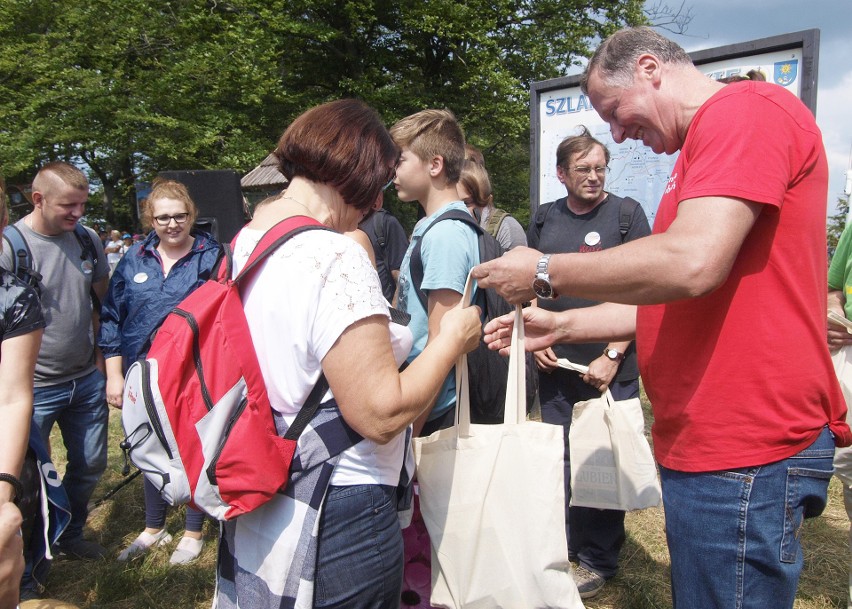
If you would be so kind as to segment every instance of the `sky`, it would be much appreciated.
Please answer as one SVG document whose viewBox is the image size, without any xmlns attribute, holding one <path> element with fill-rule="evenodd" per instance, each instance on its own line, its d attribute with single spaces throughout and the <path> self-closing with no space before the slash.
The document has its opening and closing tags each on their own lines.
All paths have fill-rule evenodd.
<svg viewBox="0 0 852 609">
<path fill-rule="evenodd" d="M 828 195 L 829 214 L 835 213 L 836 200 L 843 194 L 852 153 L 852 0 L 695 0 L 661 0 L 676 9 L 682 3 L 692 16 L 683 36 L 659 29 L 662 34 L 674 40 L 689 52 L 815 28 L 820 29 L 820 37 L 817 92 L 817 122 L 822 132 L 830 169 Z M 658 4 L 660 0 L 646 0 L 646 7 Z"/>
</svg>

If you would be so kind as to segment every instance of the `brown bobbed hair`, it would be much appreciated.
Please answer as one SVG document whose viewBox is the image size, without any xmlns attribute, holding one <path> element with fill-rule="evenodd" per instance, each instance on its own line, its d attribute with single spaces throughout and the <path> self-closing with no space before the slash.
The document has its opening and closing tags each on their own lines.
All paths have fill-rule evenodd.
<svg viewBox="0 0 852 609">
<path fill-rule="evenodd" d="M 473 159 L 467 159 L 463 165 L 459 181 L 459 183 L 470 195 L 470 201 L 465 201 L 466 204 L 472 204 L 479 208 L 483 208 L 491 206 L 493 202 L 493 197 L 492 188 L 487 170 L 483 166 Z"/>
<path fill-rule="evenodd" d="M 186 186 L 178 181 L 160 178 L 156 178 L 153 183 L 151 192 L 146 199 L 142 202 L 141 216 L 140 220 L 145 228 L 149 229 L 153 227 L 154 207 L 153 203 L 158 200 L 164 198 L 176 199 L 182 201 L 185 205 L 186 211 L 189 215 L 188 222 L 190 226 L 195 223 L 198 213 L 197 207 L 192 199 Z"/>
<path fill-rule="evenodd" d="M 342 99 L 317 106 L 308 110 L 294 120 L 281 136 L 274 154 L 278 158 L 280 171 L 289 180 L 299 177 L 321 184 L 328 184 L 338 191 L 345 203 L 361 210 L 370 209 L 389 180 L 393 179 L 400 152 L 375 110 L 357 99 Z"/>
</svg>

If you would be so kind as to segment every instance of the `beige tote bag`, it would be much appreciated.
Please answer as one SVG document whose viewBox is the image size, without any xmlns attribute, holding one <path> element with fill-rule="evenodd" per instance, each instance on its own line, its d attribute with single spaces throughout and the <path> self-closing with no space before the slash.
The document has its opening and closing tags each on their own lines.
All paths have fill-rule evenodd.
<svg viewBox="0 0 852 609">
<path fill-rule="evenodd" d="M 846 422 L 852 425 L 852 346 L 845 346 L 832 354 L 832 360 L 847 406 Z M 834 461 L 835 473 L 845 485 L 852 485 L 852 447 L 836 447 Z"/>
<path fill-rule="evenodd" d="M 563 438 L 562 427 L 526 420 L 522 316 L 517 307 L 503 425 L 478 425 L 470 423 L 466 356 L 456 364 L 457 410 L 455 426 L 414 441 L 422 513 L 431 541 L 432 555 L 431 605 L 444 608 L 577 609 L 584 607 L 570 572 L 566 538 L 564 510 Z M 469 303 L 471 281 L 469 277 L 464 298 Z"/>
<path fill-rule="evenodd" d="M 660 506 L 661 490 L 653 454 L 644 433 L 644 418 L 639 398 L 616 401 L 608 389 L 603 396 L 574 404 L 569 435 L 571 466 L 571 505 L 628 511 Z"/>
</svg>

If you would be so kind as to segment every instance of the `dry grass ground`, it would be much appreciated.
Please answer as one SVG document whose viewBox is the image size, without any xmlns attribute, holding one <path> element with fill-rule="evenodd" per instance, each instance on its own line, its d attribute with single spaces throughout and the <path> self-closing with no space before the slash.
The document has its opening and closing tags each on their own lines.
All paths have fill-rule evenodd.
<svg viewBox="0 0 852 609">
<path fill-rule="evenodd" d="M 214 591 L 215 547 L 216 528 L 209 521 L 205 526 L 205 535 L 209 540 L 199 560 L 192 564 L 176 568 L 168 566 L 169 555 L 178 541 L 177 537 L 170 545 L 127 563 L 105 560 L 91 563 L 59 560 L 54 563 L 48 584 L 48 593 L 56 598 L 75 603 L 82 609 L 208 609 Z M 663 513 L 660 508 L 627 514 L 628 539 L 622 554 L 620 574 L 609 583 L 602 594 L 587 603 L 587 609 L 671 609 L 671 600 L 668 573 L 669 560 L 665 542 Z M 848 526 L 839 483 L 835 479 L 831 483 L 829 505 L 821 517 L 808 521 L 804 528 L 805 565 L 795 609 L 845 608 L 848 556 L 846 543 Z M 140 477 L 99 506 L 91 515 L 89 525 L 91 535 L 116 554 L 144 527 L 144 511 Z M 122 481 L 121 470 L 123 459 L 118 446 L 120 435 L 120 418 L 115 410 L 112 414 L 109 468 L 95 494 L 96 501 Z M 168 528 L 174 535 L 182 530 L 182 514 L 174 510 L 169 517 Z M 53 443 L 58 468 L 62 472 L 64 451 L 57 433 Z"/>
</svg>

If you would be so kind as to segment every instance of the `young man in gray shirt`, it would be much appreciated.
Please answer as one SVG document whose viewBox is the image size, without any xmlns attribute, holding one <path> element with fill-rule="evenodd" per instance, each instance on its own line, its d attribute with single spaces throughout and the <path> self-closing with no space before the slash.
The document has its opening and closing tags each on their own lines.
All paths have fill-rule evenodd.
<svg viewBox="0 0 852 609">
<path fill-rule="evenodd" d="M 38 428 L 47 447 L 53 423 L 58 423 L 68 454 L 68 462 L 62 483 L 69 497 L 72 515 L 70 523 L 58 542 L 58 550 L 72 558 L 93 559 L 107 555 L 104 547 L 83 538 L 83 530 L 88 514 L 88 502 L 106 466 L 108 410 L 106 405 L 103 360 L 95 344 L 99 311 L 92 295 L 100 302 L 106 292 L 109 269 L 100 239 L 94 231 L 87 229 L 96 255 L 94 261 L 89 249 L 75 233 L 75 228 L 84 211 L 88 196 L 88 180 L 78 168 L 64 162 L 54 162 L 43 166 L 34 180 L 32 193 L 33 211 L 15 224 L 23 236 L 31 252 L 31 265 L 40 277 L 38 284 L 46 326 L 35 370 L 33 425 Z M 0 266 L 14 271 L 13 254 L 7 238 L 0 256 Z"/>
</svg>

